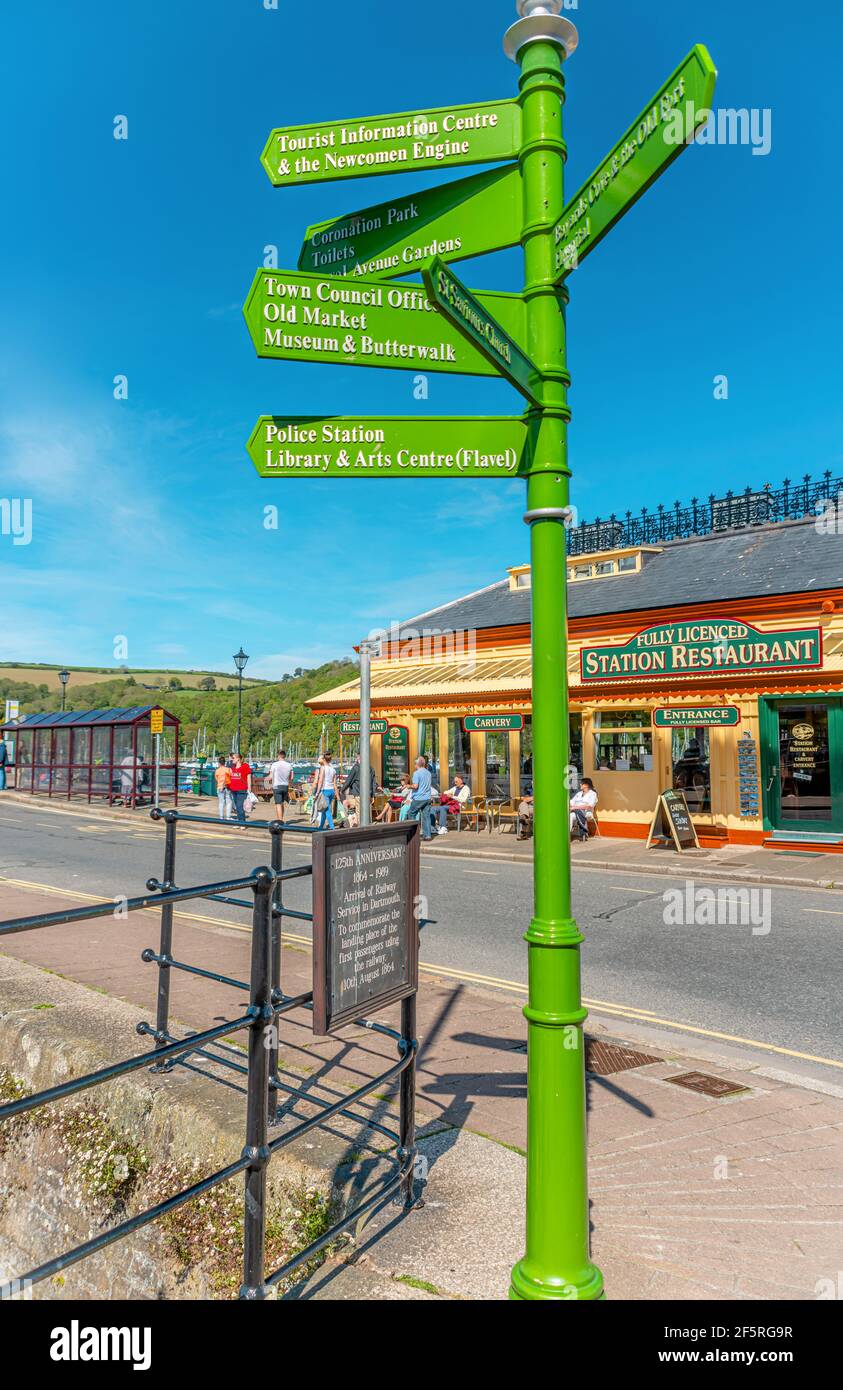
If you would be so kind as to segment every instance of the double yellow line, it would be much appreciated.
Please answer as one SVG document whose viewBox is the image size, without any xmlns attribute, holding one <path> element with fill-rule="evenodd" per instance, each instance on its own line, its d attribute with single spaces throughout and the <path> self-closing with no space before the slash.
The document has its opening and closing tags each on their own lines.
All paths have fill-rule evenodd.
<svg viewBox="0 0 843 1390">
<path fill-rule="evenodd" d="M 662 1018 L 652 1011 L 614 1002 L 585 997 L 582 1002 L 589 1008 L 599 1014 L 671 1029 L 684 1033 L 745 1046 L 758 1050 L 843 1070 L 843 1062 L 745 1037 L 695 1026 L 688 1023 Z M 419 962 L 419 970 L 424 974 L 484 988 L 491 988 L 526 997 L 528 989 L 525 984 L 475 972 L 461 970 L 455 967 Z M 0 876 L 0 883 L 7 883 L 11 886 L 87 901 L 103 901 L 99 896 L 39 883 Z M 188 912 L 175 908 L 174 916 L 184 920 L 250 934 L 251 927 L 206 914 Z M 281 940 L 291 945 L 312 946 L 311 937 L 284 932 Z M 153 906 L 142 911 L 157 913 L 158 909 Z"/>
</svg>

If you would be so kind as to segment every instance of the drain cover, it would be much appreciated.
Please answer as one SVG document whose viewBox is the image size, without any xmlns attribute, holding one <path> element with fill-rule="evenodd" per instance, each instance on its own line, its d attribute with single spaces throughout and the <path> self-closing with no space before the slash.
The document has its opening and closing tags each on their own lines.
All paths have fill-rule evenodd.
<svg viewBox="0 0 843 1390">
<path fill-rule="evenodd" d="M 671 1083 L 701 1094 L 714 1098 L 720 1098 L 746 1092 L 751 1089 L 739 1083 L 728 1081 L 726 1079 L 708 1075 L 697 1071 L 692 1071 L 679 1076 L 666 1078 Z"/>
<path fill-rule="evenodd" d="M 586 1043 L 586 1069 L 596 1075 L 607 1075 L 658 1062 L 664 1059 L 592 1039 Z"/>
</svg>

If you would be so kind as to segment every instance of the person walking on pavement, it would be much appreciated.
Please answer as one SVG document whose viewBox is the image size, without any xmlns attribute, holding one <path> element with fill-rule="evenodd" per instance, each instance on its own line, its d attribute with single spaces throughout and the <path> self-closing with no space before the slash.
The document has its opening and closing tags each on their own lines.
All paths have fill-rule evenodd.
<svg viewBox="0 0 843 1390">
<path fill-rule="evenodd" d="M 284 807 L 289 804 L 294 772 L 292 765 L 287 759 L 286 751 L 280 748 L 278 757 L 269 768 L 268 779 L 271 783 L 275 805 L 275 818 L 283 823 L 285 814 Z"/>
<path fill-rule="evenodd" d="M 230 784 L 230 770 L 226 764 L 226 758 L 222 755 L 218 755 L 218 766 L 214 773 L 215 783 L 218 795 L 219 819 L 225 821 L 232 819 L 232 800 L 229 788 Z"/>
<path fill-rule="evenodd" d="M 0 732 L 0 791 L 6 790 L 6 769 L 8 762 L 8 747 L 5 741 L 4 735 Z"/>
<path fill-rule="evenodd" d="M 349 814 L 349 828 L 360 824 L 361 782 L 361 759 L 359 753 L 346 780 L 340 790 L 340 796 L 344 806 Z M 370 767 L 370 805 L 374 799 L 377 789 L 377 780 L 373 771 Z"/>
<path fill-rule="evenodd" d="M 245 805 L 247 796 L 252 791 L 252 770 L 249 764 L 245 762 L 239 752 L 234 752 L 231 760 L 229 788 L 238 825 L 242 829 L 246 829 Z"/>
<path fill-rule="evenodd" d="M 327 827 L 332 830 L 335 828 L 332 811 L 336 788 L 336 768 L 333 763 L 331 753 L 326 751 L 323 756 L 322 764 L 318 774 L 314 794 L 314 800 L 319 810 L 319 820 L 317 829 L 321 830 Z"/>
<path fill-rule="evenodd" d="M 422 836 L 425 841 L 432 840 L 431 827 L 432 775 L 427 765 L 427 757 L 419 756 L 416 760 L 415 769 L 412 779 L 413 795 L 409 806 L 408 819 L 419 819 L 421 826 Z"/>
</svg>

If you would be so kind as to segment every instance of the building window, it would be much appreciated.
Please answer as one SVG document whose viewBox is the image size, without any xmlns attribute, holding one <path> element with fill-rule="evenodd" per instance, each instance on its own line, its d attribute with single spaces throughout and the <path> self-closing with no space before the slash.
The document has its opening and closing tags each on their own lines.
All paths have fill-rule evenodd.
<svg viewBox="0 0 843 1390">
<path fill-rule="evenodd" d="M 418 721 L 418 754 L 427 758 L 428 766 L 433 776 L 433 782 L 435 786 L 440 786 L 439 777 L 439 732 L 438 719 L 423 719 Z"/>
<path fill-rule="evenodd" d="M 672 746 L 673 785 L 674 790 L 681 791 L 692 814 L 710 813 L 711 803 L 709 728 L 705 726 L 671 730 Z"/>
<path fill-rule="evenodd" d="M 471 735 L 465 730 L 461 719 L 450 718 L 448 722 L 448 769 L 449 785 L 453 785 L 454 776 L 458 774 L 463 777 L 466 784 L 474 791 L 471 778 Z"/>
<path fill-rule="evenodd" d="M 586 579 L 592 576 L 592 565 L 581 565 L 579 566 L 575 566 L 573 572 L 573 577 L 575 580 L 582 579 Z"/>
<path fill-rule="evenodd" d="M 618 560 L 618 568 L 619 572 L 627 572 L 636 570 L 638 567 L 638 556 L 634 555 L 620 557 Z"/>
<path fill-rule="evenodd" d="M 486 797 L 506 800 L 510 799 L 510 784 L 509 731 L 497 730 L 499 731 L 488 731 L 485 735 Z"/>
<path fill-rule="evenodd" d="M 594 716 L 594 766 L 596 771 L 651 771 L 653 767 L 651 717 L 648 710 L 612 710 L 596 712 Z"/>
<path fill-rule="evenodd" d="M 533 742 L 532 715 L 525 715 L 523 728 L 520 738 L 520 790 L 523 797 L 533 786 Z M 569 715 L 569 764 L 576 769 L 578 781 L 583 772 L 582 716 L 577 713 Z"/>
<path fill-rule="evenodd" d="M 531 575 L 528 571 L 528 573 L 518 575 L 516 578 L 516 587 L 520 589 L 530 588 L 531 584 Z"/>
<path fill-rule="evenodd" d="M 611 575 L 616 573 L 615 561 L 605 561 L 596 563 L 595 572 L 597 576 Z"/>
</svg>

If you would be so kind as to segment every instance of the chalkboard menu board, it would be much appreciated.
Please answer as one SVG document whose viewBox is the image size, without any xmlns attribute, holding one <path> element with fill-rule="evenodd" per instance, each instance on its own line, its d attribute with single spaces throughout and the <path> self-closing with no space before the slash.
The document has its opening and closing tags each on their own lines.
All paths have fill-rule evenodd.
<svg viewBox="0 0 843 1390">
<path fill-rule="evenodd" d="M 655 840 L 671 840 L 677 850 L 698 849 L 700 844 L 683 794 L 675 789 L 670 789 L 661 793 L 656 807 L 647 842 L 648 849 Z"/>
<path fill-rule="evenodd" d="M 416 821 L 324 833 L 313 835 L 313 1031 L 320 1035 L 332 1033 L 367 1014 L 415 992 L 418 986 L 418 923 L 415 910 L 419 879 L 419 826 Z"/>
<path fill-rule="evenodd" d="M 383 742 L 383 783 L 388 790 L 393 791 L 400 785 L 401 775 L 409 772 L 409 739 L 407 727 L 392 724 L 387 732 Z"/>
</svg>

